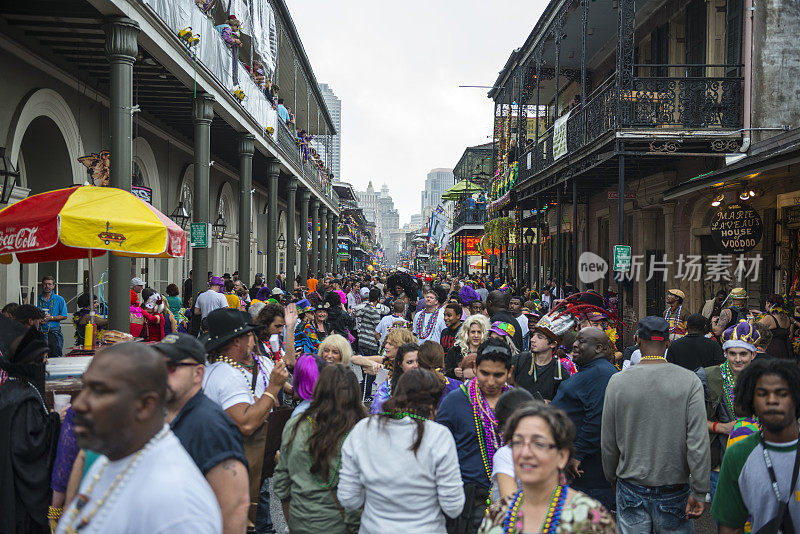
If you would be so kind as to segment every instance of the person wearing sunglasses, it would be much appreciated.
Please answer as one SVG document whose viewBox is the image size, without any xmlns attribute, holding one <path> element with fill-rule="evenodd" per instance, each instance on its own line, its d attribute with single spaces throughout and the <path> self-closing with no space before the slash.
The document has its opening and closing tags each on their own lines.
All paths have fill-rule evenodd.
<svg viewBox="0 0 800 534">
<path fill-rule="evenodd" d="M 600 534 L 617 532 L 614 520 L 608 511 L 597 501 L 563 483 L 562 476 L 570 458 L 575 430 L 571 420 L 562 410 L 545 405 L 537 401 L 529 401 L 515 410 L 505 425 L 504 438 L 511 448 L 515 472 L 521 488 L 509 496 L 496 502 L 489 507 L 477 533 L 482 534 L 497 532 L 551 532 L 568 533 L 589 532 Z"/>
<path fill-rule="evenodd" d="M 201 388 L 205 369 L 206 353 L 201 343 L 195 338 L 187 334 L 169 334 L 159 343 L 152 346 L 164 357 L 167 369 L 166 421 L 204 476 L 214 492 L 222 513 L 224 532 L 242 532 L 246 529 L 249 496 L 246 460 L 241 433 L 221 407 L 205 396 Z"/>
</svg>

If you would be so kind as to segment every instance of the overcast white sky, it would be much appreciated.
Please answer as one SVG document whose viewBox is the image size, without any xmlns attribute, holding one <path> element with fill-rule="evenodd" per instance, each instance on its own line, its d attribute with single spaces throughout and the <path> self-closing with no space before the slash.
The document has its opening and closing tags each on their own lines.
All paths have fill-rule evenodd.
<svg viewBox="0 0 800 534">
<path fill-rule="evenodd" d="M 376 189 L 387 183 L 400 215 L 401 226 L 420 210 L 420 195 L 428 170 L 439 167 L 453 168 L 466 147 L 490 141 L 493 108 L 486 89 L 464 89 L 458 85 L 492 85 L 512 50 L 522 45 L 546 5 L 547 1 L 499 0 L 438 0 L 394 2 L 355 0 L 286 0 L 319 83 L 329 83 L 342 102 L 342 180 L 363 191 L 371 179 Z"/>
</svg>

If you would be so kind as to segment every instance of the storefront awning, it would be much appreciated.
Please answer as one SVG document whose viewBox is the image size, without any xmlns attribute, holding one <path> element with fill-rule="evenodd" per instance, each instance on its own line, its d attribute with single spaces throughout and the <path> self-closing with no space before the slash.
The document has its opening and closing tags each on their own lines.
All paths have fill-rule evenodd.
<svg viewBox="0 0 800 534">
<path fill-rule="evenodd" d="M 744 178 L 751 179 L 756 178 L 759 174 L 782 167 L 800 163 L 800 128 L 759 143 L 752 148 L 751 155 L 721 169 L 704 175 L 700 175 L 678 185 L 666 191 L 664 195 L 664 201 L 673 200 L 709 188 Z"/>
</svg>

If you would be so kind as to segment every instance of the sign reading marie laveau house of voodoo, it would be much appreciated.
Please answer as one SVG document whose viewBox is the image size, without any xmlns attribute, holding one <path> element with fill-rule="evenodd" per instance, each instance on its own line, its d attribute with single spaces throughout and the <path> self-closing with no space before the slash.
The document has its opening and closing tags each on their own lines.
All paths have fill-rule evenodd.
<svg viewBox="0 0 800 534">
<path fill-rule="evenodd" d="M 756 210 L 746 203 L 738 202 L 721 207 L 712 216 L 710 226 L 711 237 L 718 248 L 726 252 L 736 254 L 748 252 L 757 246 L 763 236 L 763 225 L 762 220 Z"/>
</svg>

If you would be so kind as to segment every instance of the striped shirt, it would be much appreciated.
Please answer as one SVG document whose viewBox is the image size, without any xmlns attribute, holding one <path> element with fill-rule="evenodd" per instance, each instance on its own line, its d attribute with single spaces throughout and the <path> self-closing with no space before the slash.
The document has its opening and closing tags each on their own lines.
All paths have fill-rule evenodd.
<svg viewBox="0 0 800 534">
<path fill-rule="evenodd" d="M 375 330 L 381 319 L 382 315 L 377 305 L 369 302 L 357 305 L 354 309 L 354 314 L 358 322 L 357 330 L 358 332 L 359 348 L 361 353 L 367 355 L 376 355 L 378 351 L 378 342 L 375 338 Z M 380 309 L 386 309 L 381 304 Z"/>
</svg>

